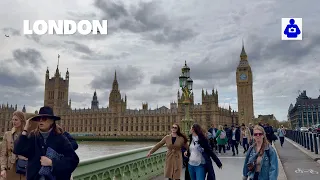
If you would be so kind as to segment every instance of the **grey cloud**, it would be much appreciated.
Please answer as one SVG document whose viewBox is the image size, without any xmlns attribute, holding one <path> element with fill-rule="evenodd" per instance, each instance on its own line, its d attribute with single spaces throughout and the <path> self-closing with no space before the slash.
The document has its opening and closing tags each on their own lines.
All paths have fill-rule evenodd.
<svg viewBox="0 0 320 180">
<path fill-rule="evenodd" d="M 285 63 L 285 65 L 295 64 L 301 62 L 313 62 L 314 59 L 307 58 L 303 58 L 311 54 L 315 49 L 320 48 L 320 34 L 307 34 L 303 41 L 288 41 L 270 40 L 269 43 L 266 43 L 256 36 L 249 37 L 250 41 L 248 44 L 249 49 L 248 58 L 253 60 L 250 63 L 254 66 L 259 67 L 263 61 L 274 62 Z"/>
<path fill-rule="evenodd" d="M 28 110 L 28 106 L 36 107 L 43 106 L 44 100 L 43 102 L 44 92 L 44 87 L 35 85 L 37 86 L 33 86 L 19 87 L 18 88 L 12 87 L 4 87 L 0 89 L 0 93 L 1 99 L 0 104 L 8 102 L 14 104 L 18 103 L 18 109 L 22 109 L 23 105 L 26 105 L 27 112 L 31 112 Z"/>
<path fill-rule="evenodd" d="M 218 59 L 217 59 L 213 57 L 208 57 L 208 56 L 204 58 L 204 59 L 197 63 L 192 62 L 187 64 L 190 68 L 190 74 L 191 78 L 195 81 L 214 81 L 218 84 L 222 83 L 222 79 L 232 77 L 235 72 L 236 66 L 237 68 L 237 63 L 231 59 L 221 62 L 219 57 Z M 175 83 L 178 83 L 178 78 L 181 73 L 181 69 L 184 64 L 176 64 L 167 72 L 161 72 L 160 75 L 155 75 L 151 77 L 151 79 L 150 83 L 153 84 L 159 84 L 167 86 L 171 86 Z M 224 84 L 228 84 L 231 82 L 225 81 L 224 80 Z M 219 66 L 217 65 L 219 62 Z"/>
<path fill-rule="evenodd" d="M 127 52 L 123 52 L 118 55 L 106 54 L 102 54 L 96 53 L 89 55 L 81 55 L 80 58 L 84 60 L 121 60 L 129 56 L 131 54 Z"/>
<path fill-rule="evenodd" d="M 91 102 L 93 94 L 93 91 L 92 93 L 88 93 L 91 91 L 89 91 L 85 93 L 81 93 L 73 91 L 72 91 L 70 92 L 69 93 L 69 99 L 71 99 L 71 108 L 73 109 L 77 108 L 75 109 L 91 108 Z"/>
<path fill-rule="evenodd" d="M 74 18 L 78 18 L 78 20 L 85 20 L 89 19 L 94 18 L 97 16 L 96 13 L 87 13 L 73 11 L 75 12 L 72 11 L 69 11 L 68 14 L 69 16 Z"/>
<path fill-rule="evenodd" d="M 89 55 L 93 53 L 93 51 L 87 46 L 83 44 L 78 43 L 73 41 L 64 41 L 66 44 L 71 45 L 74 50 L 74 51 L 82 53 L 89 54 Z"/>
<path fill-rule="evenodd" d="M 164 105 L 168 107 L 169 103 L 173 101 L 177 101 L 177 92 L 179 87 L 175 88 L 177 89 L 172 88 L 162 87 L 150 87 L 147 89 L 141 89 L 134 91 L 130 91 L 127 95 L 128 103 L 131 104 L 131 103 L 140 104 L 143 102 L 148 102 L 150 108 L 150 104 L 158 104 L 159 106 L 160 107 Z M 154 109 L 155 107 L 151 108 Z"/>
<path fill-rule="evenodd" d="M 8 28 L 4 28 L 2 29 L 5 34 L 11 36 L 20 36 L 21 34 L 19 30 L 13 28 L 7 27 Z"/>
<path fill-rule="evenodd" d="M 23 50 L 19 49 L 13 51 L 13 56 L 15 61 L 23 66 L 28 65 L 32 66 L 35 68 L 37 68 L 41 66 L 45 61 L 42 56 L 42 54 L 38 51 L 34 49 L 28 48 Z"/>
<path fill-rule="evenodd" d="M 104 13 L 103 19 L 107 19 L 110 20 L 109 27 L 113 30 L 119 29 L 135 33 L 138 33 L 147 39 L 162 44 L 169 43 L 177 45 L 183 41 L 189 40 L 191 38 L 197 35 L 197 33 L 190 29 L 179 26 L 177 22 L 170 22 L 169 19 L 161 9 L 159 1 L 145 2 L 141 2 L 136 6 L 131 6 L 130 8 L 126 8 L 122 3 L 116 3 L 112 1 L 95 0 L 94 6 L 99 9 Z M 186 19 L 183 16 L 182 19 Z"/>
<path fill-rule="evenodd" d="M 172 43 L 178 45 L 183 41 L 190 39 L 196 36 L 198 34 L 191 29 L 176 29 L 166 28 L 161 31 L 163 32 L 157 32 L 159 33 L 152 34 L 147 37 L 156 43 L 161 44 Z"/>
<path fill-rule="evenodd" d="M 26 38 L 33 41 L 37 43 L 40 43 L 41 39 L 41 36 L 40 35 L 32 34 L 30 35 L 25 35 Z"/>
<path fill-rule="evenodd" d="M 34 49 L 18 49 L 13 51 L 13 59 L 9 59 L 1 60 L 0 63 L 0 83 L 2 86 L 9 87 L 17 88 L 36 87 L 40 85 L 41 83 L 36 72 L 38 72 L 33 68 L 39 68 L 44 61 L 42 57 L 41 53 Z"/>
<path fill-rule="evenodd" d="M 106 19 L 114 19 L 116 20 L 124 16 L 128 16 L 129 14 L 126 9 L 125 9 L 123 4 L 121 3 L 116 4 L 116 3 L 110 1 L 108 2 L 101 0 L 95 0 L 94 2 L 94 6 L 103 11 L 107 17 Z"/>
<path fill-rule="evenodd" d="M 114 73 L 116 69 L 117 78 L 117 82 L 118 80 L 120 90 L 125 90 L 129 89 L 133 90 L 136 86 L 142 83 L 144 75 L 139 68 L 132 66 L 128 66 L 124 68 L 120 67 L 116 67 L 111 69 L 107 68 L 106 69 L 101 72 L 103 72 L 102 74 L 97 76 L 91 81 L 90 86 L 94 89 L 101 89 L 99 90 L 107 89 L 111 89 L 114 78 Z"/>
<path fill-rule="evenodd" d="M 28 87 L 32 87 L 40 85 L 41 81 L 37 78 L 37 74 L 33 72 L 21 72 L 17 69 L 16 71 L 12 72 L 8 72 L 8 69 L 5 69 L 8 67 L 4 67 L 0 69 L 0 83 L 2 87 L 0 88 L 12 87 L 17 88 Z"/>
</svg>

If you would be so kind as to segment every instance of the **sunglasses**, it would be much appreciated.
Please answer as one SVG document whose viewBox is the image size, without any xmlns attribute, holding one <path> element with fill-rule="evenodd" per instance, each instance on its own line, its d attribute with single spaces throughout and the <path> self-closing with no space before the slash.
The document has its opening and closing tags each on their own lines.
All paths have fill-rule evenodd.
<svg viewBox="0 0 320 180">
<path fill-rule="evenodd" d="M 263 133 L 256 133 L 252 134 L 255 136 L 263 136 Z"/>
<path fill-rule="evenodd" d="M 172 129 L 178 129 L 178 127 L 174 126 L 173 125 Z"/>
</svg>

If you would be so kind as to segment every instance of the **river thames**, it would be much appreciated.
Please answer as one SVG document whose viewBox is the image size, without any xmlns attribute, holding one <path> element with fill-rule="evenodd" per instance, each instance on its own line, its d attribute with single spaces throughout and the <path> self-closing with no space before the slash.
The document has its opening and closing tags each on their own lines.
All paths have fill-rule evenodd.
<svg viewBox="0 0 320 180">
<path fill-rule="evenodd" d="M 126 151 L 155 145 L 158 142 L 128 142 L 120 141 L 122 142 L 106 141 L 80 141 L 82 142 L 78 142 L 79 147 L 76 151 L 81 161 L 82 160 L 103 156 L 113 154 Z"/>
</svg>

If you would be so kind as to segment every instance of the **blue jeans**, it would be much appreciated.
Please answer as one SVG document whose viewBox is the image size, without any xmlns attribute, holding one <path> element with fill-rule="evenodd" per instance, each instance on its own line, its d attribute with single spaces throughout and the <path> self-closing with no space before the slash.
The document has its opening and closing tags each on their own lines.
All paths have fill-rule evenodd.
<svg viewBox="0 0 320 180">
<path fill-rule="evenodd" d="M 191 179 L 192 180 L 205 180 L 205 176 L 206 177 L 204 164 L 200 164 L 199 166 L 193 166 L 189 164 L 188 165 L 189 174 Z"/>
</svg>

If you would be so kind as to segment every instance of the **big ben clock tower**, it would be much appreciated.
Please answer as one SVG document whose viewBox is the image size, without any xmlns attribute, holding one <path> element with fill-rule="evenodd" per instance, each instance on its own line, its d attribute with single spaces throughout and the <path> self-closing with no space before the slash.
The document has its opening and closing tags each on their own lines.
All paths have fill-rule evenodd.
<svg viewBox="0 0 320 180">
<path fill-rule="evenodd" d="M 242 45 L 242 50 L 240 56 L 240 60 L 239 64 L 237 68 L 236 75 L 236 76 L 238 103 L 239 123 L 242 124 L 243 122 L 246 126 L 247 125 L 252 122 L 253 118 L 254 118 L 253 99 L 253 81 L 251 68 L 248 61 L 246 51 L 245 53 L 244 45 Z"/>
</svg>

